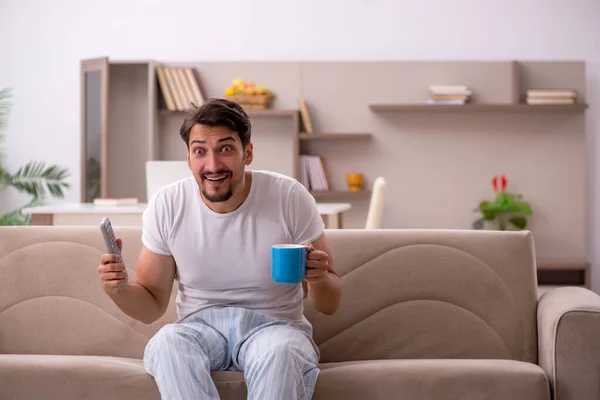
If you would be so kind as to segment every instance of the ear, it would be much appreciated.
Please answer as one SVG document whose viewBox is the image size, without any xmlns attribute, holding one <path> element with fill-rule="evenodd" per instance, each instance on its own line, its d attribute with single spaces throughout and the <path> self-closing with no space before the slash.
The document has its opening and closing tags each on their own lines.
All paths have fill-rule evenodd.
<svg viewBox="0 0 600 400">
<path fill-rule="evenodd" d="M 245 153 L 245 165 L 250 165 L 253 159 L 253 145 L 254 144 L 250 143 L 246 146 Z"/>
</svg>

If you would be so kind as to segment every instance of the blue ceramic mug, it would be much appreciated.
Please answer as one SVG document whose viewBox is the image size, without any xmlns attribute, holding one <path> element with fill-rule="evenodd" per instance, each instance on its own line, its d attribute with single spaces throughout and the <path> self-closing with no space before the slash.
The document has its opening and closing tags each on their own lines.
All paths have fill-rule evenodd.
<svg viewBox="0 0 600 400">
<path fill-rule="evenodd" d="M 290 244 L 278 244 L 271 247 L 271 271 L 272 279 L 276 282 L 284 284 L 296 284 L 302 282 L 305 276 L 306 266 L 306 254 L 311 251 L 304 245 Z"/>
</svg>

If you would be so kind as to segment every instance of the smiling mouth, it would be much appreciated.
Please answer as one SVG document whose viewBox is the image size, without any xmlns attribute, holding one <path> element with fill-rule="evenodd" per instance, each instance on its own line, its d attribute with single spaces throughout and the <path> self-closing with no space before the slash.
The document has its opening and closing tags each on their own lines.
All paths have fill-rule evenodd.
<svg viewBox="0 0 600 400">
<path fill-rule="evenodd" d="M 210 182 L 214 183 L 218 183 L 223 181 L 230 176 L 228 175 L 230 174 L 220 174 L 218 175 L 204 176 L 204 179 Z"/>
</svg>

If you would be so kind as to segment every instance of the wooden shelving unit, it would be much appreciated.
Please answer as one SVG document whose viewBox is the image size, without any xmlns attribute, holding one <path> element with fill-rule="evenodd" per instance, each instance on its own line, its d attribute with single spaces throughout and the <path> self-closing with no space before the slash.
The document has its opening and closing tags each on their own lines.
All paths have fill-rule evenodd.
<svg viewBox="0 0 600 400">
<path fill-rule="evenodd" d="M 276 95 L 271 109 L 247 111 L 252 119 L 252 139 L 255 149 L 252 168 L 271 170 L 299 178 L 300 154 L 322 156 L 331 184 L 330 191 L 313 193 L 321 201 L 355 202 L 346 219 L 350 226 L 362 226 L 368 207 L 369 185 L 360 193 L 347 192 L 345 177 L 348 172 L 363 172 L 366 183 L 383 174 L 389 181 L 388 200 L 390 205 L 401 204 L 411 213 L 390 213 L 386 226 L 457 225 L 453 209 L 431 214 L 421 196 L 446 196 L 447 185 L 433 185 L 433 179 L 447 182 L 467 170 L 469 179 L 464 182 L 465 190 L 454 194 L 456 205 L 473 203 L 473 195 L 489 178 L 489 169 L 477 167 L 482 163 L 514 176 L 519 168 L 519 184 L 527 196 L 535 192 L 537 215 L 553 215 L 555 187 L 539 176 L 559 176 L 568 182 L 568 190 L 559 192 L 560 202 L 571 209 L 569 218 L 539 218 L 536 229 L 549 233 L 537 238 L 541 252 L 577 254 L 585 244 L 586 187 L 581 175 L 586 167 L 586 136 L 587 84 L 585 62 L 573 61 L 498 60 L 494 61 L 452 60 L 445 61 L 301 62 L 256 62 L 231 61 L 166 62 L 155 60 L 114 60 L 103 58 L 83 60 L 81 70 L 82 188 L 96 189 L 99 181 L 104 197 L 135 197 L 146 201 L 145 164 L 148 160 L 184 160 L 186 148 L 179 135 L 184 113 L 168 111 L 157 75 L 157 67 L 194 68 L 205 98 L 224 97 L 224 89 L 238 76 L 272 89 Z M 430 84 L 464 84 L 474 93 L 468 105 L 426 105 Z M 574 89 L 579 105 L 524 105 L 528 89 Z M 299 99 L 306 99 L 317 132 L 311 135 L 300 132 Z M 425 165 L 434 172 L 397 173 Z M 519 151 L 507 153 L 506 140 L 513 140 Z M 415 186 L 429 178 L 431 186 Z M 405 196 L 406 190 L 416 190 L 415 196 Z"/>
<path fill-rule="evenodd" d="M 320 200 L 343 199 L 347 201 L 358 198 L 368 197 L 372 194 L 370 190 L 363 190 L 358 192 L 344 191 L 312 191 L 311 193 L 315 199 Z"/>
<path fill-rule="evenodd" d="M 299 133 L 299 140 L 363 140 L 372 138 L 372 133 L 314 133 L 310 134 L 304 133 Z"/>
<path fill-rule="evenodd" d="M 559 112 L 581 112 L 588 108 L 588 104 L 558 105 L 533 105 L 522 103 L 518 104 L 477 104 L 455 105 L 439 105 L 417 104 L 372 104 L 368 107 L 375 112 L 421 112 L 444 113 L 450 112 L 455 113 L 487 113 L 491 112 L 500 113 L 516 113 Z"/>
</svg>

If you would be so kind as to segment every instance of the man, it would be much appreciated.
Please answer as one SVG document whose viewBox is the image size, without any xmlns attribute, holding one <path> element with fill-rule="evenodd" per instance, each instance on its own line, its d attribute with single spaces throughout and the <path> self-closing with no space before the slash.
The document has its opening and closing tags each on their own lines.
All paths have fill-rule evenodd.
<svg viewBox="0 0 600 400">
<path fill-rule="evenodd" d="M 194 176 L 162 188 L 148 204 L 143 216 L 142 250 L 137 263 L 136 282 L 129 282 L 117 255 L 103 254 L 98 270 L 105 291 L 124 313 L 145 323 L 151 323 L 165 314 L 175 277 L 179 288 L 177 299 L 178 322 L 164 326 L 149 342 L 144 353 L 145 368 L 154 378 L 164 399 L 218 399 L 218 393 L 210 375 L 213 370 L 244 371 L 249 399 L 311 399 L 318 375 L 318 350 L 312 339 L 312 327 L 303 316 L 304 292 L 313 308 L 325 314 L 333 314 L 339 306 L 341 289 L 324 232 L 324 225 L 312 196 L 298 181 L 276 173 L 246 170 L 252 161 L 251 125 L 248 116 L 238 104 L 223 99 L 212 99 L 187 114 L 179 133 L 186 144 L 187 163 Z M 278 284 L 271 279 L 270 245 L 286 243 L 305 244 L 313 250 L 307 254 L 307 271 L 302 285 Z"/>
</svg>

